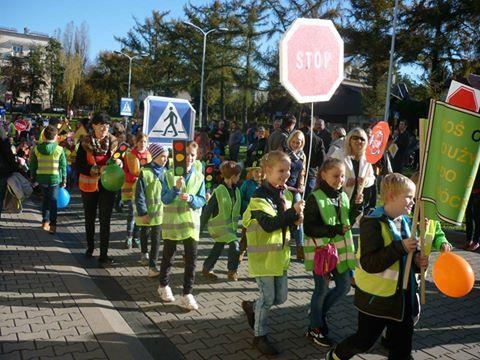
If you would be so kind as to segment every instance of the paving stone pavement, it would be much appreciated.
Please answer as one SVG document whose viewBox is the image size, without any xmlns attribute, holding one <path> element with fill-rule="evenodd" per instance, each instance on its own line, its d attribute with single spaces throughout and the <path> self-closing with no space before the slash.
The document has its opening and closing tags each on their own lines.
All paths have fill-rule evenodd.
<svg viewBox="0 0 480 360">
<path fill-rule="evenodd" d="M 216 281 L 205 280 L 201 275 L 197 276 L 194 293 L 200 307 L 199 311 L 187 312 L 179 306 L 183 275 L 183 262 L 179 248 L 172 273 L 172 288 L 177 301 L 171 304 L 162 304 L 157 293 L 158 280 L 147 278 L 147 269 L 139 264 L 140 253 L 138 249 L 124 250 L 125 226 L 125 214 L 114 214 L 112 220 L 110 254 L 118 261 L 118 265 L 104 269 L 98 267 L 95 259 L 88 260 L 83 257 L 85 245 L 82 209 L 78 203 L 78 197 L 74 197 L 74 203 L 60 213 L 57 233 L 54 237 L 41 230 L 38 205 L 28 201 L 23 214 L 3 215 L 0 245 L 0 359 L 31 359 L 36 358 L 97 359 L 239 359 L 262 358 L 251 346 L 252 334 L 240 306 L 241 300 L 254 300 L 257 295 L 257 284 L 247 276 L 247 263 L 241 263 L 238 282 L 227 282 L 226 253 L 221 257 L 215 269 L 220 278 Z M 480 359 L 480 311 L 479 304 L 480 284 L 478 280 L 470 294 L 463 299 L 450 299 L 440 294 L 427 275 L 427 301 L 414 334 L 414 359 Z M 281 359 L 323 359 L 326 350 L 314 347 L 304 336 L 308 324 L 307 313 L 314 279 L 294 260 L 289 270 L 288 302 L 271 310 L 270 322 L 271 336 L 282 351 Z M 328 317 L 332 336 L 337 341 L 352 333 L 356 326 L 356 312 L 352 305 L 353 289 L 347 297 L 333 307 Z M 449 236 L 456 246 L 456 251 L 468 260 L 479 278 L 480 254 L 461 251 L 464 234 L 451 232 Z M 199 271 L 212 245 L 211 239 L 202 238 L 199 245 L 199 259 L 196 267 Z M 369 353 L 358 356 L 353 359 L 385 359 L 387 353 L 377 344 Z"/>
</svg>

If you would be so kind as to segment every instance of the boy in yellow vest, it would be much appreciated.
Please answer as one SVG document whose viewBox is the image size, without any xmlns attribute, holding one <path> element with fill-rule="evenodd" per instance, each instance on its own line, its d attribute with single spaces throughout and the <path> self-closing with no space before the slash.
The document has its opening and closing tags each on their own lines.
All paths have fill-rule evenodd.
<svg viewBox="0 0 480 360">
<path fill-rule="evenodd" d="M 359 249 L 357 255 L 358 263 L 355 271 L 356 287 L 354 303 L 359 312 L 357 332 L 344 340 L 326 354 L 326 359 L 345 360 L 370 349 L 386 327 L 390 336 L 389 359 L 410 359 L 411 354 L 414 319 L 419 312 L 415 274 L 422 267 L 428 267 L 428 259 L 417 251 L 418 239 L 410 238 L 411 222 L 408 216 L 414 206 L 415 185 L 409 178 L 397 173 L 386 175 L 382 182 L 380 193 L 385 205 L 377 208 L 371 213 L 361 219 L 360 230 Z M 409 285 L 407 290 L 401 289 L 406 259 L 409 252 L 415 252 L 414 259 L 409 277 Z"/>
<path fill-rule="evenodd" d="M 67 174 L 66 169 L 67 163 L 65 154 L 63 148 L 56 142 L 58 130 L 55 126 L 49 125 L 44 132 L 44 140 L 41 144 L 36 145 L 30 159 L 30 167 L 32 180 L 39 183 L 43 192 L 42 209 L 42 228 L 52 234 L 56 234 L 57 212 L 57 208 L 58 186 L 65 187 Z"/>
<path fill-rule="evenodd" d="M 201 210 L 206 201 L 204 176 L 194 165 L 197 155 L 198 145 L 192 141 L 187 144 L 186 153 L 186 170 L 184 175 L 179 177 L 174 176 L 173 170 L 167 171 L 162 186 L 162 194 L 161 199 L 164 205 L 162 228 L 162 236 L 164 243 L 160 272 L 160 285 L 157 291 L 164 302 L 171 302 L 176 301 L 169 285 L 170 279 L 170 271 L 178 242 L 183 242 L 185 253 L 185 263 L 183 293 L 181 303 L 187 310 L 198 310 L 198 305 L 192 293 L 195 276 L 197 253 L 197 244 L 199 240 Z"/>
<path fill-rule="evenodd" d="M 148 147 L 149 156 L 153 159 L 149 164 L 140 169 L 139 176 L 133 187 L 135 224 L 140 227 L 140 235 L 142 243 L 145 248 L 141 250 L 147 252 L 148 236 L 150 236 L 151 241 L 150 254 L 148 258 L 149 264 L 148 277 L 159 277 L 159 271 L 156 264 L 158 258 L 161 235 L 161 229 L 163 210 L 163 205 L 161 201 L 162 185 L 164 178 L 165 165 L 168 159 L 168 149 L 156 143 L 152 143 Z"/>
<path fill-rule="evenodd" d="M 215 280 L 217 279 L 217 275 L 212 271 L 226 243 L 229 247 L 228 256 L 228 279 L 232 281 L 238 281 L 237 271 L 239 264 L 239 256 L 240 252 L 238 236 L 237 232 L 242 200 L 240 190 L 236 185 L 240 177 L 241 169 L 240 165 L 233 161 L 225 161 L 220 166 L 220 172 L 224 180 L 214 191 L 206 206 L 204 207 L 201 218 L 202 229 L 206 223 L 207 224 L 209 232 L 215 243 L 204 263 L 202 272 L 203 276 Z"/>
</svg>

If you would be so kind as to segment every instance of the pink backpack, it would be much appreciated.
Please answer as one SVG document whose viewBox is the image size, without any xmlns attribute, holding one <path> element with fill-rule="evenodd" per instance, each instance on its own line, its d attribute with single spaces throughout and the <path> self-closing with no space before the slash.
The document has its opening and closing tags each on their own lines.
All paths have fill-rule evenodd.
<svg viewBox="0 0 480 360">
<path fill-rule="evenodd" d="M 336 248 L 333 244 L 329 243 L 327 245 L 318 247 L 316 241 L 313 237 L 313 239 L 315 245 L 314 264 L 314 273 L 318 276 L 322 276 L 329 273 L 334 270 L 337 264 L 338 260 L 338 253 Z"/>
</svg>

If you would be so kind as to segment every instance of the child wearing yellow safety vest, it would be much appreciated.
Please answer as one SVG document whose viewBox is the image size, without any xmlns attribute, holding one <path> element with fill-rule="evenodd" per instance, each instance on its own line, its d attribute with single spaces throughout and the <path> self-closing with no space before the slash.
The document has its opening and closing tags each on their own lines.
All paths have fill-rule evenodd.
<svg viewBox="0 0 480 360">
<path fill-rule="evenodd" d="M 141 167 L 146 164 L 151 162 L 152 158 L 147 148 L 148 144 L 148 136 L 138 131 L 134 139 L 135 146 L 133 149 L 126 151 L 123 161 L 123 169 L 125 173 L 125 180 L 121 190 L 121 200 L 123 204 L 127 206 L 127 237 L 125 245 L 127 249 L 141 245 L 141 256 L 140 261 L 143 265 L 147 265 L 148 261 L 147 243 L 140 244 L 139 237 L 139 228 L 134 219 L 133 202 L 133 188 L 139 175 Z"/>
<path fill-rule="evenodd" d="M 201 208 L 206 204 L 204 175 L 193 165 L 197 157 L 198 145 L 192 141 L 187 143 L 185 160 L 186 170 L 183 176 L 175 177 L 173 170 L 167 171 L 162 186 L 162 194 L 161 198 L 164 205 L 163 213 L 162 236 L 164 244 L 160 272 L 160 285 L 157 291 L 164 302 L 171 302 L 176 301 L 169 285 L 170 279 L 170 271 L 178 242 L 183 242 L 185 253 L 185 263 L 183 293 L 181 303 L 187 310 L 198 310 L 198 305 L 192 293 L 195 276 L 197 253 L 197 246 L 200 236 L 200 224 Z"/>
<path fill-rule="evenodd" d="M 256 279 L 259 289 L 259 298 L 255 301 L 242 301 L 242 307 L 246 314 L 249 325 L 254 331 L 253 346 L 263 354 L 273 356 L 279 353 L 267 336 L 267 328 L 268 312 L 271 307 L 286 302 L 288 289 L 287 282 L 287 270 L 290 262 L 289 227 L 301 224 L 303 220 L 304 201 L 302 199 L 293 205 L 293 195 L 285 186 L 286 182 L 290 175 L 290 157 L 281 151 L 273 151 L 262 157 L 262 166 L 267 179 L 260 188 L 255 191 L 245 212 L 242 219 L 243 225 L 246 228 L 249 274 Z"/>
<path fill-rule="evenodd" d="M 43 192 L 42 209 L 42 228 L 52 234 L 56 234 L 57 216 L 57 209 L 58 187 L 65 187 L 67 175 L 66 170 L 67 163 L 65 154 L 63 148 L 56 142 L 58 130 L 55 126 L 49 125 L 44 132 L 45 141 L 35 146 L 30 158 L 30 168 L 32 181 L 39 183 Z"/>
<path fill-rule="evenodd" d="M 165 165 L 168 158 L 168 149 L 158 144 L 153 143 L 148 146 L 148 151 L 152 158 L 152 162 L 140 169 L 138 178 L 134 185 L 133 191 L 134 195 L 135 224 L 140 228 L 140 235 L 142 246 L 142 253 L 147 253 L 148 236 L 151 240 L 150 254 L 147 258 L 149 262 L 149 266 L 148 277 L 155 277 L 159 275 L 159 270 L 156 265 L 158 257 L 161 238 L 161 227 L 163 215 L 163 205 L 161 201 L 162 185 L 164 178 Z"/>
<path fill-rule="evenodd" d="M 445 234 L 442 229 L 439 221 L 429 219 L 425 219 L 426 224 L 425 241 L 425 246 L 424 250 L 427 257 L 430 255 L 432 249 L 438 251 L 444 251 L 448 252 L 452 250 L 452 246 L 446 238 Z M 391 337 L 390 333 L 385 329 L 382 335 L 381 339 L 381 343 L 384 347 L 388 349 L 390 347 Z M 410 178 L 417 186 L 420 174 L 417 170 Z"/>
<path fill-rule="evenodd" d="M 350 289 L 352 271 L 355 267 L 355 250 L 350 226 L 361 212 L 362 194 L 358 195 L 351 209 L 348 195 L 341 190 L 345 180 L 345 166 L 343 161 L 333 158 L 327 158 L 319 170 L 316 188 L 309 196 L 306 203 L 304 215 L 304 232 L 306 236 L 304 246 L 305 258 L 304 262 L 306 270 L 313 273 L 315 287 L 312 295 L 310 307 L 310 322 L 306 337 L 316 345 L 327 347 L 333 345 L 328 336 L 328 327 L 326 321 L 326 315 L 333 305 L 346 295 Z M 336 267 L 329 273 L 321 275 L 314 272 L 314 259 L 316 247 L 325 246 L 329 243 L 336 247 L 338 255 L 338 261 Z M 330 278 L 335 282 L 335 287 L 329 288 Z"/>
<path fill-rule="evenodd" d="M 215 243 L 204 263 L 202 273 L 205 277 L 216 280 L 218 276 L 212 271 L 221 253 L 226 243 L 229 247 L 227 268 L 228 270 L 228 279 L 234 281 L 238 280 L 237 270 L 239 265 L 239 241 L 237 232 L 241 206 L 241 197 L 239 188 L 236 185 L 239 180 L 241 171 L 240 165 L 233 161 L 225 161 L 220 166 L 220 172 L 224 181 L 215 189 L 206 206 L 203 208 L 201 220 L 202 230 L 207 223 L 209 233 Z"/>
<path fill-rule="evenodd" d="M 411 355 L 414 319 L 419 313 L 415 272 L 419 272 L 420 268 L 428 266 L 428 258 L 417 251 L 418 240 L 414 237 L 410 238 L 411 222 L 408 216 L 414 206 L 415 185 L 409 178 L 397 173 L 387 175 L 383 180 L 380 192 L 384 205 L 375 209 L 361 220 L 359 246 L 357 254 L 357 266 L 355 272 L 356 287 L 354 303 L 359 312 L 357 332 L 344 340 L 327 353 L 326 359 L 349 359 L 357 354 L 368 351 L 381 335 L 385 327 L 390 335 L 389 359 L 410 359 Z M 409 275 L 409 287 L 403 291 L 402 281 L 408 252 L 414 252 L 412 268 Z"/>
</svg>

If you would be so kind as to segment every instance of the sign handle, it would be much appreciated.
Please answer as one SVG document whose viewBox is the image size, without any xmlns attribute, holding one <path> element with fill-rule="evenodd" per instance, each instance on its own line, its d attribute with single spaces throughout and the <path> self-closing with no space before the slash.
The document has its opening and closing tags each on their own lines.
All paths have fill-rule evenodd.
<svg viewBox="0 0 480 360">
<path fill-rule="evenodd" d="M 419 207 L 420 205 L 420 245 L 421 255 L 424 256 L 425 254 L 425 239 L 426 229 L 425 216 L 424 201 L 420 200 L 420 193 L 418 198 L 416 200 Z M 426 136 L 425 132 L 427 120 L 423 119 L 420 119 L 419 124 L 419 138 L 420 136 L 419 158 L 420 164 L 423 164 L 425 156 L 425 142 Z M 421 283 L 420 287 L 421 295 L 420 293 L 421 300 L 421 304 L 424 305 L 426 301 L 426 288 L 425 275 L 426 269 L 421 267 Z"/>
<path fill-rule="evenodd" d="M 305 179 L 304 183 L 306 186 L 308 179 L 308 175 L 310 167 L 310 164 L 312 152 L 313 135 L 314 117 L 314 104 L 312 101 L 311 105 L 311 109 L 310 130 L 310 137 L 308 155 L 307 165 L 305 175 Z M 305 187 L 304 186 L 304 190 L 302 194 L 302 200 L 304 200 L 305 194 Z"/>
<path fill-rule="evenodd" d="M 422 203 L 423 203 L 420 199 L 420 190 L 421 186 L 420 182 L 424 179 L 420 178 L 419 182 L 416 187 L 416 194 L 415 199 L 417 203 L 415 207 L 413 219 L 413 226 L 411 235 L 413 238 L 416 234 L 418 217 L 420 216 L 420 221 L 424 223 L 424 218 L 421 218 L 424 216 L 423 209 Z M 419 131 L 419 141 L 420 145 L 419 149 L 420 163 L 420 174 L 422 173 L 422 169 L 424 165 L 423 160 L 425 153 L 425 135 L 422 121 L 420 122 Z M 413 256 L 413 251 L 408 254 L 407 260 L 405 265 L 405 269 L 403 281 L 403 289 L 406 290 L 408 285 L 410 269 Z M 421 230 L 425 228 L 421 223 L 420 227 L 421 231 L 420 236 L 422 256 L 424 253 L 424 241 L 425 231 Z M 423 276 L 424 274 L 423 268 L 421 272 Z M 424 289 L 424 284 L 422 284 L 422 289 Z"/>
</svg>

